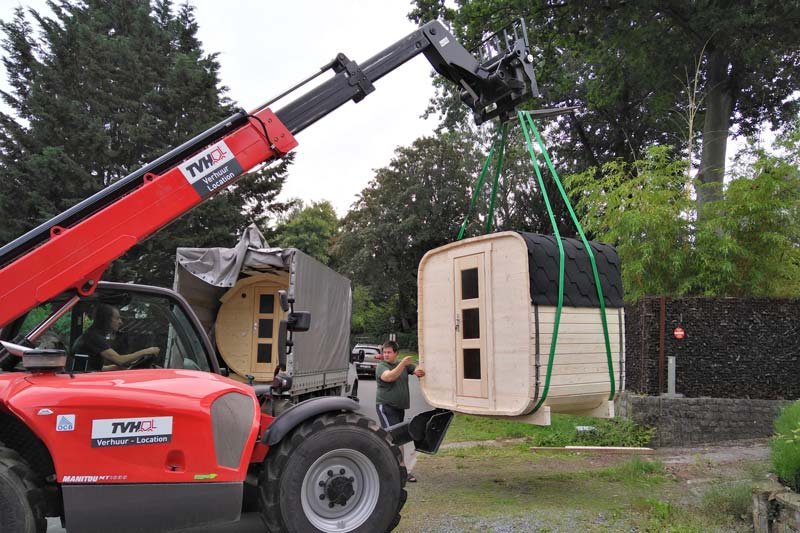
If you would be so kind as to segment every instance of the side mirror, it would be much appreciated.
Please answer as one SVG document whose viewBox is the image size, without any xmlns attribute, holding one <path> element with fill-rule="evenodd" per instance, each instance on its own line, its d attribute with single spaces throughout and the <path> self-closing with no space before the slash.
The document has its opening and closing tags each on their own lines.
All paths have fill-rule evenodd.
<svg viewBox="0 0 800 533">
<path fill-rule="evenodd" d="M 284 290 L 279 290 L 278 292 L 279 300 L 281 308 L 284 312 L 288 312 L 290 309 L 287 292 Z"/>
<path fill-rule="evenodd" d="M 219 370 L 219 374 L 225 377 L 229 377 L 229 369 L 224 367 L 221 367 Z"/>
<path fill-rule="evenodd" d="M 288 315 L 287 326 L 287 330 L 294 332 L 303 332 L 309 330 L 311 322 L 311 312 L 293 312 Z"/>
</svg>

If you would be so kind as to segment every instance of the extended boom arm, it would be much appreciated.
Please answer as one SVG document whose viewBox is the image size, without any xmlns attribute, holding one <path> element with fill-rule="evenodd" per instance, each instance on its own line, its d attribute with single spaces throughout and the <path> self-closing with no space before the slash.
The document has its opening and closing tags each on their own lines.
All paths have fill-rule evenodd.
<svg viewBox="0 0 800 533">
<path fill-rule="evenodd" d="M 496 117 L 506 120 L 521 102 L 538 95 L 524 24 L 520 23 L 492 36 L 482 43 L 477 58 L 467 51 L 439 21 L 433 21 L 359 65 L 340 54 L 320 71 L 334 70 L 334 76 L 274 113 L 268 107 L 273 99 L 250 113 L 240 110 L 227 119 L 1 248 L 0 257 L 0 328 L 33 307 L 71 288 L 83 295 L 91 293 L 108 265 L 136 244 L 222 189 L 232 184 L 244 173 L 256 166 L 282 157 L 297 145 L 295 135 L 350 100 L 358 102 L 375 89 L 372 83 L 422 52 L 441 75 L 460 86 L 462 101 L 472 109 L 478 124 Z"/>
</svg>

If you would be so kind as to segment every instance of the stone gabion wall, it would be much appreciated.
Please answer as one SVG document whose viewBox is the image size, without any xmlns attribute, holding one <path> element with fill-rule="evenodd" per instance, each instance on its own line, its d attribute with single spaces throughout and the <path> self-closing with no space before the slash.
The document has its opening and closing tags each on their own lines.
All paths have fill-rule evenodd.
<svg viewBox="0 0 800 533">
<path fill-rule="evenodd" d="M 697 444 L 770 437 L 773 433 L 773 422 L 787 401 L 720 398 L 674 398 L 655 396 L 644 396 L 623 392 L 617 398 L 616 410 L 618 415 L 656 429 L 652 442 L 652 446 L 684 446 Z"/>
<path fill-rule="evenodd" d="M 667 356 L 676 356 L 676 392 L 688 397 L 771 399 L 800 399 L 800 300 L 756 298 L 666 298 L 664 304 L 664 358 L 660 361 L 661 321 L 661 298 L 647 297 L 626 308 L 626 389 L 637 393 L 655 395 L 667 391 Z M 685 339 L 677 340 L 673 334 L 676 327 L 685 329 Z"/>
<path fill-rule="evenodd" d="M 659 330 L 659 308 L 657 300 L 654 306 L 652 302 L 653 298 L 642 298 L 634 305 L 625 306 L 625 358 L 626 389 L 645 394 L 655 394 L 659 392 L 658 369 Z M 653 347 L 655 347 L 655 357 L 653 357 Z"/>
</svg>

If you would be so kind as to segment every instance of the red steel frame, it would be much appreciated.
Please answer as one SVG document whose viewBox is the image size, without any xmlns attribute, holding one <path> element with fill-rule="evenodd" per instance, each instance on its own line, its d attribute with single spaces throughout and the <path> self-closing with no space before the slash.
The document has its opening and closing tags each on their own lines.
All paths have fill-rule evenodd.
<svg viewBox="0 0 800 533">
<path fill-rule="evenodd" d="M 178 164 L 160 175 L 146 174 L 142 185 L 122 198 L 69 228 L 54 227 L 47 241 L 0 270 L 0 327 L 4 326 L 30 309 L 49 300 L 67 289 L 73 288 L 83 295 L 91 294 L 108 265 L 136 244 L 205 200 L 184 177 Z M 281 158 L 298 145 L 297 141 L 270 109 L 264 109 L 254 114 L 245 125 L 215 141 L 224 140 L 245 173 L 261 163 Z M 238 177 L 220 187 L 215 193 L 236 182 Z M 270 142 L 265 138 L 262 122 L 271 138 Z"/>
</svg>

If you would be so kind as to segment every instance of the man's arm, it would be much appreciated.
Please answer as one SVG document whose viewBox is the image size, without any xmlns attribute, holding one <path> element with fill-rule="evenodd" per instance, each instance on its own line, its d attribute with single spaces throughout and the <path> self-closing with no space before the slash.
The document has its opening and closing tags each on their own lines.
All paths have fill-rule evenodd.
<svg viewBox="0 0 800 533">
<path fill-rule="evenodd" d="M 385 382 L 393 382 L 397 380 L 401 376 L 403 372 L 407 372 L 406 368 L 410 363 L 411 365 L 413 360 L 411 356 L 405 356 L 400 362 L 394 369 L 385 371 L 380 375 L 380 379 Z"/>
<path fill-rule="evenodd" d="M 157 355 L 161 350 L 157 347 L 148 347 L 126 355 L 118 354 L 114 349 L 109 348 L 99 353 L 105 360 L 118 366 L 123 366 L 147 355 Z"/>
</svg>

